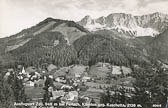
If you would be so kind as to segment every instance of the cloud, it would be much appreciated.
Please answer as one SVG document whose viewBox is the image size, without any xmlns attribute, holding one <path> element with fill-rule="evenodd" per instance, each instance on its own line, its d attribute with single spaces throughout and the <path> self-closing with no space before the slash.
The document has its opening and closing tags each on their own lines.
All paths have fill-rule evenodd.
<svg viewBox="0 0 168 108">
<path fill-rule="evenodd" d="M 147 7 L 149 4 L 154 3 L 167 2 L 167 0 L 139 0 L 138 3 L 139 1 L 138 6 L 139 7 Z"/>
<path fill-rule="evenodd" d="M 94 18 L 105 16 L 112 13 L 118 13 L 122 12 L 131 14 L 138 15 L 146 14 L 154 12 L 159 12 L 168 13 L 168 1 L 166 0 L 0 0 L 0 19 L 1 17 L 0 24 L 0 37 L 14 34 L 22 30 L 23 29 L 30 27 L 34 25 L 48 17 L 52 17 L 55 18 L 72 20 L 77 21 L 84 17 L 85 15 L 89 15 Z"/>
</svg>

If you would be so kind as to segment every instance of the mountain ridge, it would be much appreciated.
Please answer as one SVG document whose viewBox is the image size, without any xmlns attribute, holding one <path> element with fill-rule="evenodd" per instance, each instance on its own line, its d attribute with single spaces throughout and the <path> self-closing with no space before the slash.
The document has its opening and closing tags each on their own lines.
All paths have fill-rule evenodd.
<svg viewBox="0 0 168 108">
<path fill-rule="evenodd" d="M 82 26 L 72 21 L 63 20 L 59 19 L 47 18 L 31 28 L 25 29 L 18 33 L 9 37 L 4 38 L 0 40 L 0 60 L 8 64 L 8 61 L 15 64 L 20 63 L 28 63 L 25 65 L 40 64 L 43 62 L 47 62 L 52 63 L 56 65 L 62 66 L 66 66 L 70 64 L 80 63 L 84 64 L 89 65 L 93 64 L 97 62 L 106 62 L 113 63 L 117 65 L 125 65 L 129 66 L 130 61 L 135 64 L 141 64 L 150 63 L 150 58 L 155 56 L 156 60 L 161 58 L 158 57 L 161 55 L 154 55 L 151 53 L 156 53 L 156 51 L 164 52 L 164 50 L 160 50 L 163 46 L 165 50 L 167 48 L 165 40 L 167 39 L 167 34 L 161 35 L 165 33 L 164 32 L 155 37 L 146 36 L 136 37 L 134 32 L 131 35 L 123 30 L 120 31 L 115 29 L 107 29 L 109 30 L 104 29 L 93 32 L 89 31 Z M 106 22 L 105 17 L 101 17 L 97 19 L 101 24 Z M 89 21 L 90 24 L 95 24 L 96 22 L 92 20 L 91 16 L 86 16 L 87 19 L 91 19 Z M 165 58 L 167 59 L 167 52 L 165 52 L 163 57 L 162 60 Z M 86 19 L 83 24 L 89 22 Z M 130 27 L 129 23 L 125 23 L 123 20 L 123 24 L 128 24 Z M 156 16 L 156 20 L 159 15 L 159 12 Z M 129 14 L 127 17 L 131 18 Z M 159 21 L 156 25 L 160 23 Z M 122 16 L 126 14 L 122 14 Z"/>
<path fill-rule="evenodd" d="M 77 23 L 83 26 L 90 31 L 96 31 L 105 29 L 108 30 L 115 30 L 119 32 L 125 34 L 123 33 L 128 33 L 129 35 L 133 35 L 137 37 L 142 36 L 153 36 L 153 37 L 163 32 L 168 26 L 168 15 L 166 14 L 164 14 L 157 12 L 156 13 L 144 15 L 139 16 L 135 16 L 131 14 L 119 13 L 114 13 L 107 15 L 109 16 L 104 17 L 104 16 L 94 19 L 93 20 L 90 16 L 86 16 L 78 22 Z"/>
</svg>

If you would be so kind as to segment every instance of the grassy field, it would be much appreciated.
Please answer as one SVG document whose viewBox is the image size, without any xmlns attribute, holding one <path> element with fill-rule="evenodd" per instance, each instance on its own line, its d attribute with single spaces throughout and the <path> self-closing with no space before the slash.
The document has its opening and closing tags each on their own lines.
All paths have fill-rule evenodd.
<svg viewBox="0 0 168 108">
<path fill-rule="evenodd" d="M 80 93 L 80 96 L 85 96 L 86 97 L 93 98 L 94 99 L 96 103 L 100 103 L 100 99 L 101 95 L 104 91 L 101 89 L 91 88 L 90 87 L 87 91 L 83 92 Z"/>
<path fill-rule="evenodd" d="M 28 97 L 29 98 L 34 100 L 38 99 L 43 98 L 44 91 L 42 87 L 25 87 L 25 92 Z"/>
</svg>

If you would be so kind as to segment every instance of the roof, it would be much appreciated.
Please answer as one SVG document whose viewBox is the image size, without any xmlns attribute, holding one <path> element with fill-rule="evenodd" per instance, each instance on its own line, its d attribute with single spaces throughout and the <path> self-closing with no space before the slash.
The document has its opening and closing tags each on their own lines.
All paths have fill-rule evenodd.
<svg viewBox="0 0 168 108">
<path fill-rule="evenodd" d="M 66 88 L 70 89 L 74 87 L 67 85 L 62 85 L 61 89 Z"/>
<path fill-rule="evenodd" d="M 63 84 L 62 84 L 58 82 L 53 82 L 54 86 L 54 89 L 61 89 L 61 88 Z"/>
<path fill-rule="evenodd" d="M 36 69 L 32 66 L 29 67 L 25 69 L 26 73 L 31 73 L 36 71 Z"/>
<path fill-rule="evenodd" d="M 57 77 L 66 75 L 66 72 L 68 72 L 68 68 L 66 67 L 62 67 L 64 68 L 61 68 L 54 73 L 53 76 L 54 78 L 58 78 Z"/>
<path fill-rule="evenodd" d="M 76 65 L 72 67 L 71 68 L 69 73 L 73 75 L 77 74 L 81 75 L 82 74 L 86 71 L 87 66 L 81 65 Z"/>
<path fill-rule="evenodd" d="M 41 84 L 44 85 L 45 81 L 46 80 L 40 79 L 34 83 L 39 85 Z"/>
<path fill-rule="evenodd" d="M 8 70 L 9 72 L 13 72 L 15 70 L 13 68 L 9 68 Z"/>
<path fill-rule="evenodd" d="M 76 91 L 70 91 L 69 94 L 70 96 L 74 95 L 72 96 L 78 96 L 78 92 Z"/>
<path fill-rule="evenodd" d="M 71 101 L 75 99 L 75 97 L 78 97 L 78 92 L 76 91 L 72 91 L 68 93 L 66 97 L 68 98 L 66 99 Z"/>
<path fill-rule="evenodd" d="M 60 91 L 53 91 L 52 94 L 54 99 L 58 98 L 59 97 L 64 96 L 65 92 L 64 93 L 61 89 Z"/>
<path fill-rule="evenodd" d="M 52 64 L 50 64 L 47 68 L 48 71 L 52 71 L 53 69 L 57 69 L 57 66 L 56 66 Z"/>
</svg>

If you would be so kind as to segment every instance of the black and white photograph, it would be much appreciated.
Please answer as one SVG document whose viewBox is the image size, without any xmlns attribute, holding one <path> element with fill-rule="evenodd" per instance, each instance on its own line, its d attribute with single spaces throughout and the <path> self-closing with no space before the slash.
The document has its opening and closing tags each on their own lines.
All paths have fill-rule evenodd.
<svg viewBox="0 0 168 108">
<path fill-rule="evenodd" d="M 168 0 L 0 0 L 0 108 L 168 108 Z"/>
</svg>

